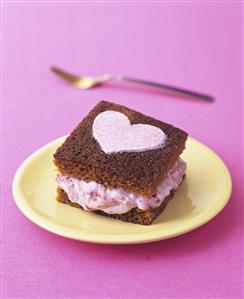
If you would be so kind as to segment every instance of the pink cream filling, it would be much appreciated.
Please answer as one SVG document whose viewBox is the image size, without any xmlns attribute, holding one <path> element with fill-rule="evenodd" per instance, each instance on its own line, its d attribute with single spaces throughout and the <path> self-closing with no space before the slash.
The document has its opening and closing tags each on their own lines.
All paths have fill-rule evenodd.
<svg viewBox="0 0 244 299">
<path fill-rule="evenodd" d="M 155 195 L 149 197 L 145 197 L 135 193 L 130 193 L 120 188 L 116 189 L 110 189 L 106 188 L 102 185 L 92 181 L 91 182 L 87 182 L 71 177 L 63 176 L 62 174 L 58 174 L 57 178 L 57 182 L 60 188 L 66 192 L 71 202 L 80 204 L 86 211 L 101 210 L 109 214 L 122 214 L 127 212 L 133 208 L 137 207 L 142 210 L 153 209 L 161 205 L 164 199 L 169 195 L 171 191 L 177 189 L 181 182 L 186 171 L 186 163 L 181 159 L 179 159 L 174 166 L 165 176 L 163 180 L 157 189 Z"/>
</svg>

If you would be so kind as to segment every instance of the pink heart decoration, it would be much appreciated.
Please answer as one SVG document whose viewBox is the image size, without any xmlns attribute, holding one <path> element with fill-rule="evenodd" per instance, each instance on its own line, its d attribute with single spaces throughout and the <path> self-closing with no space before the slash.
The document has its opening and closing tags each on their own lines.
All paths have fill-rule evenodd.
<svg viewBox="0 0 244 299">
<path fill-rule="evenodd" d="M 106 111 L 99 114 L 95 119 L 93 123 L 93 135 L 100 145 L 101 149 L 107 154 L 119 152 L 138 152 L 150 150 L 159 148 L 164 146 L 167 136 L 162 130 L 157 127 L 151 125 L 145 124 L 135 124 L 131 125 L 129 120 L 125 114 L 115 111 Z"/>
</svg>

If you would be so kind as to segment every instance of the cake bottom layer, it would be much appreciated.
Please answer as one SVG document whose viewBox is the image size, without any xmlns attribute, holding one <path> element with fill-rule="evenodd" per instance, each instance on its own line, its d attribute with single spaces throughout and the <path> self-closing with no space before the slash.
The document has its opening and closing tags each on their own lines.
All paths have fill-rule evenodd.
<svg viewBox="0 0 244 299">
<path fill-rule="evenodd" d="M 123 214 L 108 214 L 104 212 L 99 210 L 91 211 L 92 212 L 99 215 L 105 216 L 110 218 L 117 219 L 127 222 L 144 225 L 150 225 L 163 211 L 170 200 L 171 199 L 172 199 L 174 195 L 177 190 L 172 190 L 169 195 L 165 198 L 161 204 L 161 205 L 156 208 L 148 210 L 142 210 L 138 208 L 134 208 L 130 210 L 130 211 Z M 77 203 L 74 203 L 70 201 L 66 192 L 59 187 L 57 189 L 57 201 L 71 205 L 71 206 L 83 209 L 82 206 Z"/>
</svg>

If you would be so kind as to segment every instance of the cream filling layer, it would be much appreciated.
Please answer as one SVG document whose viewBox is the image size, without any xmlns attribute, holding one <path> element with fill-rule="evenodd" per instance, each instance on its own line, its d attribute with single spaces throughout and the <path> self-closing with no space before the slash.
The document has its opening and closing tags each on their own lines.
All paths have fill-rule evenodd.
<svg viewBox="0 0 244 299">
<path fill-rule="evenodd" d="M 161 205 L 164 199 L 169 195 L 172 190 L 176 190 L 180 184 L 186 171 L 186 163 L 181 159 L 179 159 L 174 166 L 165 176 L 163 180 L 158 187 L 154 195 L 150 197 L 142 196 L 136 193 L 127 192 L 121 188 L 113 189 L 106 188 L 102 185 L 92 181 L 88 182 L 71 177 L 68 177 L 61 174 L 58 174 L 56 179 L 58 186 L 66 192 L 71 202 L 77 203 L 83 207 L 83 209 L 88 211 L 99 210 L 103 211 L 109 214 L 122 214 L 127 212 L 136 207 L 142 210 L 154 209 Z"/>
</svg>

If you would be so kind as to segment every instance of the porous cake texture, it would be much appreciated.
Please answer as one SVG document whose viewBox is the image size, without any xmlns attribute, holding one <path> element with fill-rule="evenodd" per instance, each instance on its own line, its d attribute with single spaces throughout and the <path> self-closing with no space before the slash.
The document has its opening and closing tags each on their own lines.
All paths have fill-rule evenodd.
<svg viewBox="0 0 244 299">
<path fill-rule="evenodd" d="M 185 177 L 186 163 L 179 158 L 185 147 L 187 133 L 178 128 L 120 105 L 115 104 L 105 101 L 101 101 L 90 112 L 77 126 L 65 141 L 57 150 L 54 156 L 54 162 L 59 172 L 57 179 L 58 186 L 57 193 L 57 201 L 64 203 L 104 216 L 138 224 L 149 225 L 160 215 Z"/>
</svg>

